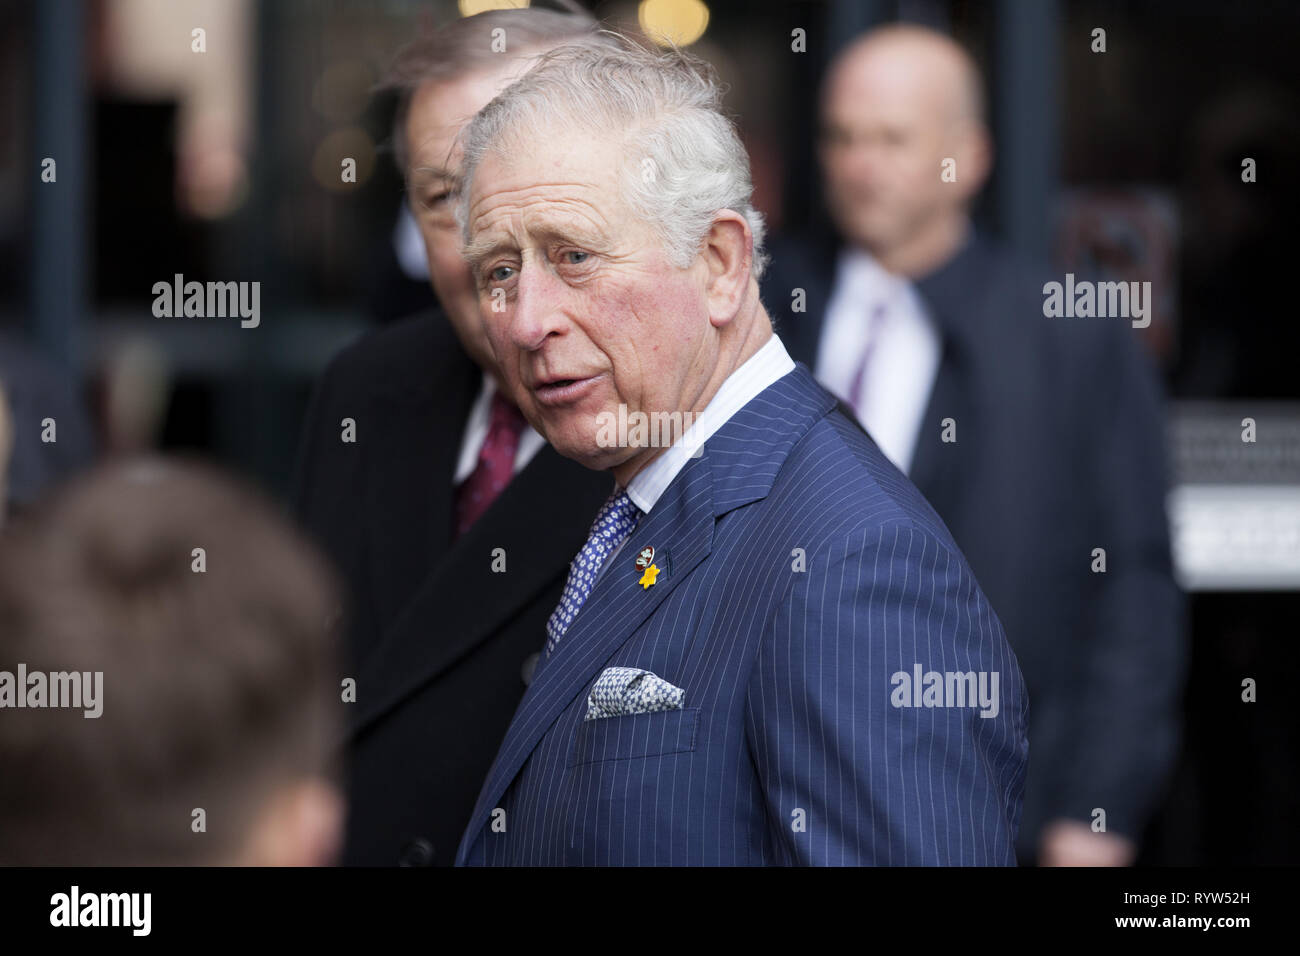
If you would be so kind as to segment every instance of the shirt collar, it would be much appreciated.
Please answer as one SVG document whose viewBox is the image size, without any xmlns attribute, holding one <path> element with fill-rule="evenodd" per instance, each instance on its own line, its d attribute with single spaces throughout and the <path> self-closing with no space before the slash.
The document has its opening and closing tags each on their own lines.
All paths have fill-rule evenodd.
<svg viewBox="0 0 1300 956">
<path fill-rule="evenodd" d="M 917 310 L 920 304 L 917 300 L 915 287 L 911 281 L 905 277 L 889 272 L 869 253 L 861 248 L 846 246 L 840 252 L 837 263 L 836 280 L 840 292 L 847 295 L 851 310 L 861 303 L 867 303 L 874 307 L 882 304 L 892 307 L 902 304 Z"/>
<path fill-rule="evenodd" d="M 858 247 L 852 246 L 845 246 L 840 253 L 837 264 L 837 273 L 846 283 L 856 287 L 868 287 L 873 284 L 891 285 L 899 278 L 886 271 L 870 253 Z"/>
<path fill-rule="evenodd" d="M 968 319 L 971 308 L 971 283 L 987 280 L 990 264 L 986 261 L 985 242 L 973 225 L 968 225 L 963 239 L 951 258 L 926 275 L 906 280 L 888 273 L 867 251 L 847 243 L 840 245 L 836 261 L 836 281 L 843 279 L 856 294 L 876 282 L 895 280 L 904 288 L 918 297 L 945 342 L 963 341 L 979 333 Z"/>
<path fill-rule="evenodd" d="M 453 485 L 458 485 L 469 477 L 477 466 L 482 449 L 490 428 L 491 404 L 497 389 L 494 378 L 484 370 L 479 391 L 472 405 L 463 431 L 461 445 L 453 477 Z M 529 425 L 525 423 L 520 433 L 519 445 L 516 454 L 516 471 L 525 466 L 546 442 L 544 438 Z"/>
<path fill-rule="evenodd" d="M 674 444 L 659 455 L 631 479 L 626 490 L 633 503 L 644 513 L 648 514 L 681 470 L 711 436 L 756 396 L 793 370 L 795 365 L 778 336 L 774 334 L 761 348 L 726 379 L 705 408 Z"/>
</svg>

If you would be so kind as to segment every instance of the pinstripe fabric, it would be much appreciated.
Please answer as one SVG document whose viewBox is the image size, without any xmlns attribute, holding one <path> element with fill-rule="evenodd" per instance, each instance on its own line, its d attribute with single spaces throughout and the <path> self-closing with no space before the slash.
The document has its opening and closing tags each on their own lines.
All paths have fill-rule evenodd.
<svg viewBox="0 0 1300 956">
<path fill-rule="evenodd" d="M 703 456 L 689 462 L 628 540 L 624 553 L 598 582 L 557 652 L 528 688 L 487 779 L 457 855 L 460 865 L 1013 864 L 1027 754 L 1025 688 L 1000 625 L 937 515 L 801 365 L 752 400 L 706 443 Z M 599 674 L 610 665 L 643 668 L 685 690 L 684 709 L 584 721 L 588 695 Z M 891 675 L 922 670 L 999 673 L 1000 712 L 985 719 L 972 707 L 895 707 Z M 652 589 L 641 588 L 630 555 L 652 544 L 668 569 Z"/>
</svg>

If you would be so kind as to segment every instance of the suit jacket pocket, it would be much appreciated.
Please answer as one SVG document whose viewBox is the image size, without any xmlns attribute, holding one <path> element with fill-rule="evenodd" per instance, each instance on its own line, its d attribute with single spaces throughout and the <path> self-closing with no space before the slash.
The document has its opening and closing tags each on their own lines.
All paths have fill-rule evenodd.
<svg viewBox="0 0 1300 956">
<path fill-rule="evenodd" d="M 570 755 L 569 766 L 575 766 L 602 761 L 637 758 L 691 751 L 695 748 L 699 710 L 692 708 L 602 718 L 579 722 L 575 744 Z"/>
</svg>

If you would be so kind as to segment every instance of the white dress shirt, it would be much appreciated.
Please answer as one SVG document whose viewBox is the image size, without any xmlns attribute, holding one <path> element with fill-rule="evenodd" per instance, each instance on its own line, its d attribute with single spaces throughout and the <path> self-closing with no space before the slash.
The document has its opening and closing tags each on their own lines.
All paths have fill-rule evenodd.
<svg viewBox="0 0 1300 956">
<path fill-rule="evenodd" d="M 820 343 L 815 374 L 824 386 L 848 403 L 867 347 L 872 346 L 869 318 L 878 305 L 885 309 L 874 330 L 875 342 L 863 376 L 857 417 L 884 453 L 905 474 L 911 466 L 921 427 L 939 427 L 923 420 L 942 355 L 940 336 L 910 281 L 888 272 L 865 251 L 846 248 L 839 258 Z"/>
<path fill-rule="evenodd" d="M 472 474 L 477 464 L 479 455 L 488 433 L 490 422 L 491 401 L 496 388 L 491 376 L 484 373 L 481 389 L 469 413 L 452 486 L 457 486 Z M 512 474 L 517 475 L 546 443 L 545 439 L 531 427 L 525 424 L 517 447 Z"/>
<path fill-rule="evenodd" d="M 632 478 L 626 489 L 629 497 L 644 514 L 649 514 L 664 492 L 699 448 L 742 408 L 760 393 L 793 370 L 795 365 L 778 336 L 774 334 L 759 350 L 728 376 L 708 404 L 679 439 L 655 458 Z M 603 576 L 605 569 L 614 564 L 630 535 L 602 565 L 598 577 Z"/>
</svg>

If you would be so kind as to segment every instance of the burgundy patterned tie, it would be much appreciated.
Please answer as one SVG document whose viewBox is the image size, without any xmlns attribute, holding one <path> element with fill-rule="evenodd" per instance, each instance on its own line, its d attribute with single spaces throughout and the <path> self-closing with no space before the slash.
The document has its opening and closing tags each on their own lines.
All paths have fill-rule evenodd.
<svg viewBox="0 0 1300 956">
<path fill-rule="evenodd" d="M 492 397 L 488 432 L 480 450 L 476 468 L 457 488 L 455 538 L 462 536 L 486 510 L 509 482 L 513 474 L 514 462 L 525 420 L 519 409 L 498 391 Z"/>
<path fill-rule="evenodd" d="M 872 311 L 866 326 L 866 343 L 850 389 L 848 400 L 849 404 L 857 414 L 859 421 L 864 421 L 864 409 L 863 394 L 865 381 L 869 366 L 878 342 L 884 319 L 889 312 L 885 303 L 878 303 Z"/>
</svg>

